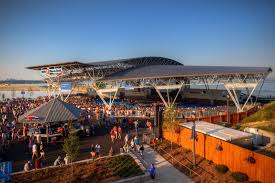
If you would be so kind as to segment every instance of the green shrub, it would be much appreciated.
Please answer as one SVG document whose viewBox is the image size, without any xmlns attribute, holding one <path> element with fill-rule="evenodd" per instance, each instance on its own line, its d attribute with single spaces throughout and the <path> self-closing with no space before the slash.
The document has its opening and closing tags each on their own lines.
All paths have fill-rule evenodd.
<svg viewBox="0 0 275 183">
<path fill-rule="evenodd" d="M 224 174 L 230 169 L 225 165 L 220 164 L 215 166 L 216 171 L 220 173 Z"/>
<path fill-rule="evenodd" d="M 183 148 L 183 151 L 186 153 L 188 153 L 192 151 L 189 149 Z"/>
<path fill-rule="evenodd" d="M 110 162 L 108 163 L 107 167 L 113 170 L 114 175 L 125 178 L 128 177 L 140 175 L 143 173 L 138 165 L 133 160 L 131 156 L 125 155 L 127 156 L 120 156 L 112 158 Z"/>
<path fill-rule="evenodd" d="M 211 160 L 207 160 L 207 162 L 209 165 L 213 163 L 213 161 Z"/>
<path fill-rule="evenodd" d="M 73 162 L 77 157 L 79 153 L 80 145 L 79 141 L 79 137 L 73 134 L 70 134 L 69 137 L 65 138 L 63 146 L 63 150 L 69 157 L 69 162 Z"/>
<path fill-rule="evenodd" d="M 233 171 L 232 176 L 234 179 L 235 180 L 239 182 L 241 182 L 248 181 L 248 177 L 247 174 L 246 174 L 239 172 L 234 172 Z"/>
<path fill-rule="evenodd" d="M 176 156 L 180 154 L 180 152 L 179 151 L 175 151 L 173 154 L 173 156 Z"/>
</svg>

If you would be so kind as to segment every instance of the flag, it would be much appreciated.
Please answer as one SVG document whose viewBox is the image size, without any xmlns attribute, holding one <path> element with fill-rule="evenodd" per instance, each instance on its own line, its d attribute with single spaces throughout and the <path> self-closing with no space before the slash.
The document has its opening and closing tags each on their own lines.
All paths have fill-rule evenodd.
<svg viewBox="0 0 275 183">
<path fill-rule="evenodd" d="M 39 119 L 39 117 L 35 116 L 28 116 L 25 118 L 29 121 L 34 121 Z"/>
<path fill-rule="evenodd" d="M 12 169 L 12 161 L 7 161 L 3 162 L 0 162 L 0 179 L 1 183 L 3 180 L 3 182 L 7 181 L 11 181 Z"/>
</svg>

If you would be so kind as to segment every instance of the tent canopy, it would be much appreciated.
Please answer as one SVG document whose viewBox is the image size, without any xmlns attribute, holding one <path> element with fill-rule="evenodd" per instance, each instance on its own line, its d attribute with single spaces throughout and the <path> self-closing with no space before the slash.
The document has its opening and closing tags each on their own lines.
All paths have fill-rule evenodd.
<svg viewBox="0 0 275 183">
<path fill-rule="evenodd" d="M 55 98 L 46 103 L 45 103 L 34 109 L 33 109 L 19 117 L 19 122 L 34 123 L 52 123 L 70 121 L 76 120 L 80 117 L 82 110 L 78 108 L 73 105 L 60 100 L 59 98 Z"/>
</svg>

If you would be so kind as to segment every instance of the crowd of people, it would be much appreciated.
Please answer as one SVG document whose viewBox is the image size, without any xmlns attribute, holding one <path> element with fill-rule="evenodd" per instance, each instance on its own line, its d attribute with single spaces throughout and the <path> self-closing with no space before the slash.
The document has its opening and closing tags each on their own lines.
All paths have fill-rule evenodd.
<svg viewBox="0 0 275 183">
<path fill-rule="evenodd" d="M 26 128 L 19 125 L 18 124 L 18 117 L 28 111 L 42 104 L 45 101 L 39 100 L 29 100 L 20 98 L 18 99 L 6 99 L 5 101 L 1 102 L 0 103 L 0 132 L 1 140 L 0 151 L 0 155 L 1 159 L 5 158 L 6 154 L 7 151 L 11 142 L 18 141 L 22 141 L 27 135 L 27 130 Z"/>
<path fill-rule="evenodd" d="M 140 101 L 134 100 L 125 99 L 121 100 L 115 100 L 110 110 L 98 99 L 96 98 L 91 98 L 84 96 L 76 96 L 74 97 L 70 97 L 68 101 L 73 104 L 85 111 L 86 111 L 86 117 L 90 119 L 98 120 L 103 119 L 110 118 L 114 119 L 114 117 L 118 118 L 125 117 L 132 117 L 153 118 L 155 115 L 155 110 L 156 102 L 141 103 Z M 227 106 L 225 105 L 214 106 L 206 104 L 178 104 L 176 108 L 177 110 L 177 118 L 187 118 L 191 116 L 191 111 L 196 111 L 198 117 L 212 116 L 225 114 L 227 111 Z M 229 111 L 234 113 L 235 108 L 229 106 Z M 161 104 L 158 104 L 161 108 L 165 107 Z"/>
<path fill-rule="evenodd" d="M 85 96 L 71 96 L 68 101 L 84 111 L 83 112 L 80 122 L 80 129 L 88 136 L 92 136 L 96 134 L 96 128 L 105 127 L 110 133 L 110 140 L 113 144 L 116 141 L 124 141 L 124 145 L 120 147 L 120 153 L 128 153 L 131 149 L 143 155 L 144 147 L 138 136 L 138 131 L 140 127 L 147 127 L 147 132 L 151 133 L 154 125 L 155 104 L 151 102 L 146 104 L 131 100 L 116 100 L 111 109 L 106 108 L 98 99 Z M 26 145 L 25 153 L 30 155 L 30 159 L 25 162 L 24 171 L 28 171 L 33 168 L 37 169 L 43 167 L 46 158 L 45 149 L 41 136 L 46 127 L 29 125 L 22 126 L 18 121 L 19 116 L 32 109 L 35 108 L 49 100 L 47 97 L 41 97 L 34 100 L 21 98 L 15 99 L 6 99 L 0 103 L 0 130 L 1 146 L 0 155 L 1 159 L 5 159 L 10 143 L 24 142 Z M 95 159 L 100 156 L 101 144 L 91 145 L 91 146 L 91 158 Z M 63 159 L 60 154 L 53 163 L 53 165 L 57 166 L 70 163 L 68 155 L 66 155 Z M 218 106 L 216 107 L 197 107 L 196 110 L 200 111 L 215 110 L 224 111 L 226 106 Z M 64 125 L 56 128 L 56 132 L 62 134 L 62 136 L 67 136 L 68 132 Z M 178 117 L 184 117 L 185 113 L 195 108 L 190 107 L 182 107 L 177 109 L 182 114 Z M 109 155 L 114 155 L 114 150 L 111 145 Z M 137 118 L 144 118 L 146 122 L 142 124 Z M 49 125 L 48 130 L 50 133 L 54 130 Z M 52 143 L 55 143 L 56 138 L 52 138 Z M 31 131 L 34 127 L 38 131 Z M 122 131 L 126 132 L 124 137 Z M 133 132 L 129 131 L 133 128 Z"/>
</svg>

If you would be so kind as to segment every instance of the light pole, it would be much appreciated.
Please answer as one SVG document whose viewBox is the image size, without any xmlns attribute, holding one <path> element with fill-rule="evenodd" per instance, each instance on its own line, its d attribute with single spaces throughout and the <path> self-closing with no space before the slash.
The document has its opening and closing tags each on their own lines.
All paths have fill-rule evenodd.
<svg viewBox="0 0 275 183">
<path fill-rule="evenodd" d="M 195 124 L 196 118 L 196 111 L 192 111 L 192 116 L 191 114 L 193 123 L 192 131 L 193 145 L 193 168 L 197 167 L 196 166 L 196 128 Z"/>
<path fill-rule="evenodd" d="M 227 122 L 229 125 L 230 121 L 229 108 L 229 102 L 230 96 L 228 95 L 226 95 L 227 101 Z"/>
</svg>

